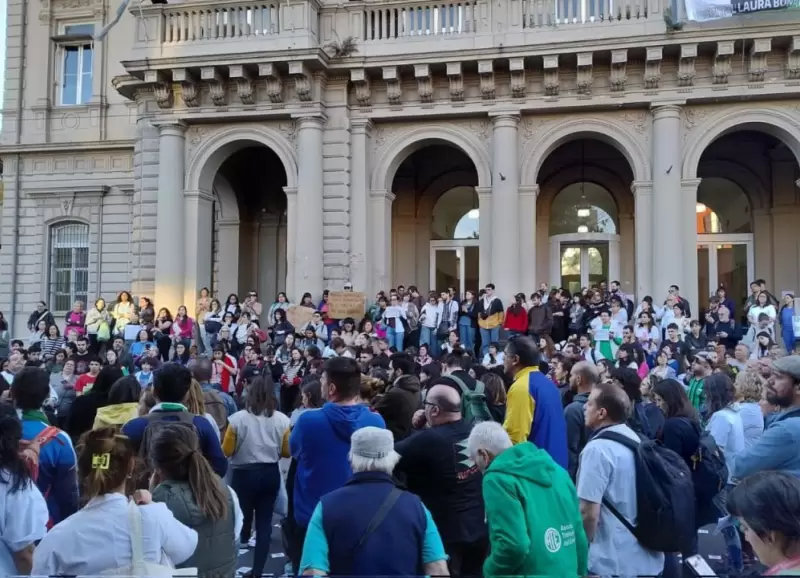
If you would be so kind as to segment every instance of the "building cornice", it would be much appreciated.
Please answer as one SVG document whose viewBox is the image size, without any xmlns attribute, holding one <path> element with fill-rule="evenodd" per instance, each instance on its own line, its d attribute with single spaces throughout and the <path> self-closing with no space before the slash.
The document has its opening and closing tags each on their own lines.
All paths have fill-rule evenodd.
<svg viewBox="0 0 800 578">
<path fill-rule="evenodd" d="M 128 149 L 133 150 L 135 145 L 135 140 L 117 140 L 113 141 L 94 141 L 62 143 L 40 143 L 16 145 L 0 146 L 0 156 L 5 155 L 21 153 L 41 153 L 64 152 L 80 152 L 96 150 L 124 150 Z"/>
<path fill-rule="evenodd" d="M 108 193 L 111 187 L 107 185 L 79 185 L 70 184 L 61 186 L 47 185 L 40 188 L 25 187 L 25 193 L 32 197 L 57 196 L 103 197 Z"/>
</svg>

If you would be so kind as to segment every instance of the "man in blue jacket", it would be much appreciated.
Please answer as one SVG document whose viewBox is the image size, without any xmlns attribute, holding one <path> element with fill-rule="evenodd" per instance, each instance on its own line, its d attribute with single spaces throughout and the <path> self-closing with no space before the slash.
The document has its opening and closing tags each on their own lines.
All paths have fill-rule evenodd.
<svg viewBox="0 0 800 578">
<path fill-rule="evenodd" d="M 770 470 L 783 471 L 800 477 L 800 405 L 800 355 L 792 355 L 775 360 L 772 365 L 772 373 L 768 378 L 766 388 L 766 401 L 782 409 L 769 424 L 759 439 L 750 447 L 733 456 L 729 464 L 732 477 L 738 480 L 762 471 Z"/>
<path fill-rule="evenodd" d="M 51 426 L 47 417 L 41 409 L 44 402 L 50 395 L 49 374 L 40 368 L 26 367 L 16 374 L 9 393 L 22 422 L 22 439 L 28 441 L 40 439 L 39 467 L 37 486 L 46 499 L 52 525 L 56 524 L 77 511 L 79 507 L 79 496 L 76 465 L 76 457 L 70 437 L 66 433 Z M 51 430 L 55 436 L 47 436 Z"/>
<path fill-rule="evenodd" d="M 166 363 L 154 376 L 153 393 L 157 403 L 151 410 L 150 415 L 133 419 L 123 426 L 122 433 L 129 438 L 135 451 L 139 452 L 147 427 L 157 418 L 161 421 L 181 421 L 180 414 L 189 412 L 183 404 L 191 385 L 192 375 L 189 369 L 176 363 Z M 224 478 L 228 467 L 228 462 L 223 453 L 217 433 L 209 421 L 203 416 L 193 415 L 192 422 L 197 432 L 202 453 L 217 474 Z"/>
<path fill-rule="evenodd" d="M 381 416 L 360 403 L 361 372 L 356 361 L 350 358 L 336 357 L 325 362 L 321 377 L 322 395 L 328 401 L 320 410 L 303 412 L 298 419 L 291 433 L 289 442 L 291 455 L 297 462 L 293 499 L 295 528 L 293 534 L 294 541 L 299 544 L 303 543 L 312 514 L 322 496 L 343 486 L 353 473 L 348 458 L 351 447 L 351 436 L 358 429 L 369 426 L 385 428 L 385 423 Z M 292 560 L 296 575 L 300 560 L 295 555 Z"/>
</svg>

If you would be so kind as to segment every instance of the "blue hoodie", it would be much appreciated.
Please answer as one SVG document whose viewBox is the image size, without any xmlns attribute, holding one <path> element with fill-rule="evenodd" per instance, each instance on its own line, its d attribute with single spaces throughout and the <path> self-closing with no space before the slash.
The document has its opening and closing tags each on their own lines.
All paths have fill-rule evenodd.
<svg viewBox="0 0 800 578">
<path fill-rule="evenodd" d="M 381 416 L 362 405 L 339 405 L 328 402 L 319 411 L 307 411 L 301 414 L 290 434 L 290 451 L 297 464 L 293 500 L 295 521 L 302 527 L 307 527 L 313 512 L 322 496 L 343 486 L 352 475 L 348 457 L 351 434 L 358 429 L 370 426 L 385 428 L 385 422 Z"/>
</svg>

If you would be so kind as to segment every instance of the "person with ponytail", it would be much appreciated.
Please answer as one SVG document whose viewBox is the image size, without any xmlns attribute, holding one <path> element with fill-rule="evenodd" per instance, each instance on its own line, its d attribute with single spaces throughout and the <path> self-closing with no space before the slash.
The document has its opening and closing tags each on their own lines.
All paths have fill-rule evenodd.
<svg viewBox="0 0 800 578">
<path fill-rule="evenodd" d="M 130 441 L 114 427 L 104 427 L 84 433 L 78 445 L 78 470 L 83 488 L 82 496 L 89 500 L 81 510 L 55 526 L 42 540 L 34 552 L 32 574 L 43 576 L 61 575 L 138 574 L 130 568 L 139 566 L 139 575 L 159 576 L 165 574 L 163 568 L 183 563 L 194 553 L 198 543 L 197 532 L 178 521 L 165 504 L 154 502 L 149 492 L 145 490 L 134 491 L 131 502 L 127 490 L 134 467 L 136 456 Z M 134 540 L 140 540 L 137 549 L 141 549 L 143 559 L 134 560 Z M 156 565 L 161 572 L 152 571 Z"/>
<path fill-rule="evenodd" d="M 30 575 L 35 544 L 45 536 L 49 516 L 46 501 L 33 481 L 29 467 L 25 460 L 20 454 L 20 448 L 22 437 L 22 425 L 13 407 L 3 403 L 0 407 L 0 511 L 5 513 L 4 522 L 0 524 L 0 576 Z"/>
<path fill-rule="evenodd" d="M 233 578 L 237 567 L 238 547 L 237 539 L 243 523 L 243 518 L 236 494 L 218 477 L 202 454 L 197 436 L 192 433 L 190 429 L 179 424 L 168 424 L 158 430 L 152 441 L 150 459 L 154 472 L 150 485 L 154 502 L 164 503 L 179 521 L 196 531 L 198 535 L 198 547 L 190 558 L 176 567 L 181 568 L 196 568 L 198 578 Z"/>
</svg>

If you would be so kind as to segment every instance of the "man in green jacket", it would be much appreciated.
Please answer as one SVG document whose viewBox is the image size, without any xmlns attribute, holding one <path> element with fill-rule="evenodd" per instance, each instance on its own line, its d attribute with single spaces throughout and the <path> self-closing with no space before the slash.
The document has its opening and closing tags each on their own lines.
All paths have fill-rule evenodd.
<svg viewBox="0 0 800 578">
<path fill-rule="evenodd" d="M 483 491 L 491 550 L 483 568 L 485 577 L 526 576 L 567 578 L 587 575 L 588 542 L 583 527 L 576 491 L 567 471 L 554 462 L 548 453 L 529 442 L 514 445 L 501 425 L 494 422 L 483 422 L 473 428 L 468 441 L 468 453 L 484 473 Z"/>
</svg>

